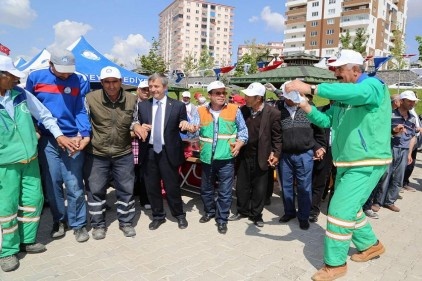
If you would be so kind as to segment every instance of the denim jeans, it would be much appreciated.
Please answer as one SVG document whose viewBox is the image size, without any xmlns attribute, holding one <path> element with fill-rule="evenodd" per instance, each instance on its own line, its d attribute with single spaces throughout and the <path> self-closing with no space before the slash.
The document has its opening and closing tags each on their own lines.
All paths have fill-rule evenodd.
<svg viewBox="0 0 422 281">
<path fill-rule="evenodd" d="M 381 185 L 378 189 L 375 202 L 381 206 L 388 205 L 393 205 L 398 198 L 399 192 L 402 186 L 405 170 L 406 169 L 409 150 L 404 148 L 393 147 L 392 150 L 393 158 L 393 162 L 389 166 L 387 175 Z"/>
<path fill-rule="evenodd" d="M 292 216 L 297 216 L 299 220 L 308 220 L 309 218 L 312 202 L 312 182 L 313 160 L 313 150 L 309 150 L 300 154 L 291 154 L 284 152 L 282 154 L 282 160 L 279 164 L 278 168 L 282 179 L 282 191 L 285 215 Z M 294 185 L 294 180 L 296 180 L 298 209 L 296 214 L 295 201 L 296 195 Z"/>
<path fill-rule="evenodd" d="M 39 142 L 39 157 L 43 175 L 46 193 L 54 222 L 67 221 L 69 226 L 73 229 L 78 229 L 86 225 L 87 221 L 86 214 L 86 205 L 83 178 L 83 165 L 85 156 L 83 151 L 72 157 L 68 155 L 68 152 L 59 147 L 55 138 L 51 136 L 42 136 Z M 66 195 L 64 195 L 63 183 L 64 183 Z M 67 209 L 65 205 L 65 199 L 67 199 Z"/>
<path fill-rule="evenodd" d="M 91 227 L 106 227 L 105 218 L 105 211 L 106 197 L 110 174 L 114 181 L 114 187 L 116 191 L 117 203 L 117 217 L 120 226 L 127 225 L 131 225 L 135 215 L 135 208 L 133 192 L 134 186 L 134 167 L 133 154 L 130 153 L 126 155 L 118 157 L 103 157 L 90 154 L 87 154 L 85 166 L 85 179 L 87 184 L 87 188 L 89 212 L 91 216 Z"/>
<path fill-rule="evenodd" d="M 210 164 L 202 163 L 201 188 L 201 196 L 204 206 L 205 213 L 215 217 L 217 223 L 227 223 L 228 217 L 229 216 L 232 199 L 232 190 L 234 182 L 234 158 L 229 160 L 215 160 Z M 215 201 L 215 182 L 217 178 L 219 182 L 217 197 Z"/>
</svg>

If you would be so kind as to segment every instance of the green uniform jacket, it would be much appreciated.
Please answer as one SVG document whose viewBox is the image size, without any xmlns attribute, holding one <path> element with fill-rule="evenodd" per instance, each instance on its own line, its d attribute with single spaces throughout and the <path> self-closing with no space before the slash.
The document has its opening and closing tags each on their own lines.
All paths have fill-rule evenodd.
<svg viewBox="0 0 422 281">
<path fill-rule="evenodd" d="M 311 122 L 321 127 L 332 127 L 332 144 L 333 164 L 339 167 L 386 165 L 392 162 L 390 142 L 391 142 L 391 106 L 390 95 L 386 85 L 376 78 L 370 77 L 363 73 L 359 78 L 356 84 L 348 83 L 337 83 L 331 84 L 323 83 L 318 86 L 318 95 L 325 98 L 335 101 L 329 110 L 323 113 L 313 107 L 311 112 L 307 116 Z"/>
<path fill-rule="evenodd" d="M 29 162 L 37 156 L 37 139 L 32 116 L 27 106 L 25 90 L 16 87 L 11 90 L 11 99 L 13 100 L 14 112 L 14 120 L 9 116 L 4 107 L 0 105 L 0 165 L 4 165 L 18 163 L 25 163 Z"/>
</svg>

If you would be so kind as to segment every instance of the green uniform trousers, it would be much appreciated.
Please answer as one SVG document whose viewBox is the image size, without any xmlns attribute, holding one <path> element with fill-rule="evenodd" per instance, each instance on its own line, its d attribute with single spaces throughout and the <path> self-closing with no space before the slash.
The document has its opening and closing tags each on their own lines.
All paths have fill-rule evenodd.
<svg viewBox="0 0 422 281">
<path fill-rule="evenodd" d="M 327 228 L 325 237 L 324 252 L 324 261 L 327 265 L 334 266 L 343 265 L 346 261 L 351 240 L 359 252 L 367 249 L 376 243 L 377 239 L 362 209 L 362 207 L 386 170 L 387 166 L 364 166 L 362 167 L 338 167 L 335 185 L 334 194 L 331 200 L 328 212 L 327 221 Z"/>
<path fill-rule="evenodd" d="M 20 243 L 31 243 L 35 242 L 41 213 L 43 204 L 43 198 L 39 168 L 38 158 L 26 164 L 20 163 L 5 165 L 0 165 L 0 222 L 2 230 L 2 249 L 0 253 L 0 257 L 10 256 L 19 252 L 19 247 Z"/>
</svg>

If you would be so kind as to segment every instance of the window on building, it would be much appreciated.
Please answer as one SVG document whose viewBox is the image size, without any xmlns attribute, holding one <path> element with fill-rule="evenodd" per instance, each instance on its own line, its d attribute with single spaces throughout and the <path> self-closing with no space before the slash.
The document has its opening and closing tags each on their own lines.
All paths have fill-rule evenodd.
<svg viewBox="0 0 422 281">
<path fill-rule="evenodd" d="M 327 19 L 327 24 L 330 25 L 334 24 L 334 19 Z"/>
<path fill-rule="evenodd" d="M 294 44 L 291 45 L 292 49 L 293 48 L 297 46 Z"/>
<path fill-rule="evenodd" d="M 190 12 L 190 9 L 188 7 L 187 12 Z"/>
<path fill-rule="evenodd" d="M 311 24 L 312 27 L 318 26 L 318 22 L 316 21 L 312 21 Z"/>
<path fill-rule="evenodd" d="M 186 22 L 186 26 L 190 26 L 190 25 L 189 21 L 187 24 Z"/>
<path fill-rule="evenodd" d="M 335 9 L 328 9 L 328 14 L 331 15 L 335 14 Z"/>
<path fill-rule="evenodd" d="M 319 6 L 319 2 L 317 1 L 312 3 L 312 7 L 318 7 Z"/>
<path fill-rule="evenodd" d="M 316 56 L 316 51 L 310 51 L 310 55 Z"/>
<path fill-rule="evenodd" d="M 319 16 L 317 15 L 320 13 L 316 12 L 312 12 L 311 16 L 312 14 L 312 18 L 313 17 Z"/>
<path fill-rule="evenodd" d="M 326 51 L 326 55 L 333 55 L 334 53 L 334 49 L 330 49 Z"/>
<path fill-rule="evenodd" d="M 197 24 L 195 24 L 195 27 L 198 28 L 200 26 Z"/>
<path fill-rule="evenodd" d="M 328 39 L 327 41 L 326 39 L 326 44 L 329 45 L 333 45 L 334 41 L 332 39 Z"/>
<path fill-rule="evenodd" d="M 224 28 L 224 32 L 227 32 L 229 30 L 226 28 Z"/>
<path fill-rule="evenodd" d="M 190 19 L 190 16 L 188 15 L 187 14 L 186 19 Z"/>
<path fill-rule="evenodd" d="M 195 11 L 197 15 L 198 14 L 201 12 L 198 10 Z"/>
<path fill-rule="evenodd" d="M 313 37 L 317 36 L 318 32 L 316 31 L 311 31 L 310 34 L 311 37 Z"/>
<path fill-rule="evenodd" d="M 315 41 L 311 41 L 310 44 L 310 46 L 316 46 L 317 44 L 317 42 Z"/>
<path fill-rule="evenodd" d="M 335 4 L 336 2 L 336 0 L 329 0 L 329 3 L 327 4 Z"/>
<path fill-rule="evenodd" d="M 327 36 L 328 35 L 334 34 L 334 29 L 328 29 L 326 32 Z"/>
</svg>

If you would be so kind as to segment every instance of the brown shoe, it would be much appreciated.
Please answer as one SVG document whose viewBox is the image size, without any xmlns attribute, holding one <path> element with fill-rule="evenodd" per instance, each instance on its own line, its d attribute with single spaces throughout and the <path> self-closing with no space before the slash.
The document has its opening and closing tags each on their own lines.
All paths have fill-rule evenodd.
<svg viewBox="0 0 422 281">
<path fill-rule="evenodd" d="M 347 271 L 347 264 L 345 263 L 344 265 L 338 266 L 334 266 L 324 265 L 324 267 L 317 271 L 311 278 L 312 280 L 317 281 L 329 281 L 334 280 L 345 275 Z"/>
<path fill-rule="evenodd" d="M 400 212 L 400 208 L 399 208 L 393 204 L 389 205 L 384 205 L 384 207 L 392 211 L 396 212 Z"/>
<path fill-rule="evenodd" d="M 380 241 L 377 241 L 377 244 L 376 244 L 365 250 L 356 254 L 353 254 L 350 259 L 356 262 L 365 262 L 370 260 L 374 258 L 379 256 L 385 252 L 385 248 Z"/>
<path fill-rule="evenodd" d="M 372 211 L 377 212 L 380 210 L 380 205 L 378 204 L 373 204 L 371 207 Z"/>
</svg>

